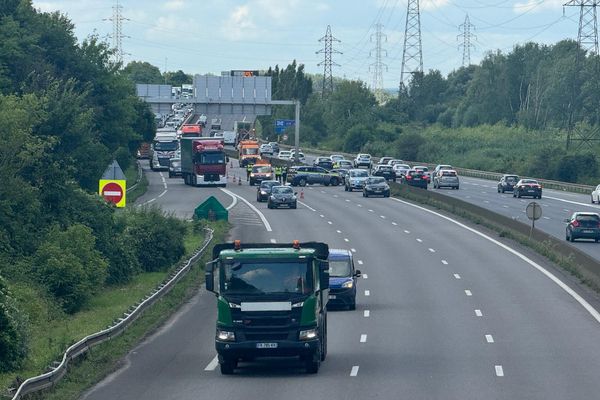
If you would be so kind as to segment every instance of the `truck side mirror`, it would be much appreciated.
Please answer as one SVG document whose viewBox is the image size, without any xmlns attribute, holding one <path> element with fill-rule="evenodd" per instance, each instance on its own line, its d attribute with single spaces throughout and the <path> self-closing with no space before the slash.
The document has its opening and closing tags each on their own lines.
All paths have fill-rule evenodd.
<svg viewBox="0 0 600 400">
<path fill-rule="evenodd" d="M 205 282 L 206 290 L 211 292 L 216 293 L 214 289 L 214 269 L 215 261 L 211 261 L 211 262 L 206 263 L 205 270 Z"/>
<path fill-rule="evenodd" d="M 323 290 L 329 289 L 329 265 L 328 261 L 322 261 L 320 264 L 319 268 L 320 276 L 320 289 Z"/>
</svg>

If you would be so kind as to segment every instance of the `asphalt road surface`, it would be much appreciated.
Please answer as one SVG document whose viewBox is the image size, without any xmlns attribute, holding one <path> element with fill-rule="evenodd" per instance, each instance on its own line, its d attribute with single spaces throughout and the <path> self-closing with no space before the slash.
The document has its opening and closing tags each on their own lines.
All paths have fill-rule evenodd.
<svg viewBox="0 0 600 400">
<path fill-rule="evenodd" d="M 234 225 L 231 240 L 289 242 L 294 239 L 326 241 L 332 247 L 353 250 L 357 268 L 362 270 L 356 311 L 329 311 L 329 354 L 317 375 L 307 375 L 297 361 L 288 359 L 242 363 L 234 376 L 222 376 L 218 371 L 214 351 L 215 296 L 202 290 L 163 327 L 130 353 L 123 366 L 87 393 L 84 399 L 309 399 L 594 399 L 600 392 L 600 320 L 598 300 L 538 257 L 508 246 L 442 215 L 396 199 L 363 198 L 359 192 L 345 193 L 342 187 L 306 187 L 298 210 L 272 210 L 255 201 L 256 187 L 230 184 L 226 190 L 186 187 L 177 179 L 163 181 L 158 173 L 148 172 L 151 188 L 139 203 L 151 202 L 188 219 L 196 205 L 209 195 L 215 195 L 230 209 L 230 220 Z M 465 179 L 458 194 L 492 190 L 467 184 Z M 501 204 L 523 205 L 520 201 L 497 194 Z M 544 216 L 557 205 L 543 198 Z"/>
</svg>

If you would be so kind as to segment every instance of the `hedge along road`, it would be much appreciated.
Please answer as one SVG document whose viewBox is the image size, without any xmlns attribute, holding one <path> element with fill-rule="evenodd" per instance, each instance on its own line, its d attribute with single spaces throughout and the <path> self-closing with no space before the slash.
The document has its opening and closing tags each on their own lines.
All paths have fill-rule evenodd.
<svg viewBox="0 0 600 400">
<path fill-rule="evenodd" d="M 255 203 L 256 188 L 245 185 L 227 188 L 257 207 L 273 229 L 268 232 L 258 215 L 253 221 L 246 212 L 234 213 L 246 204 L 239 200 L 233 209 L 231 222 L 236 225 L 232 238 L 259 241 L 324 240 L 332 246 L 353 250 L 356 266 L 364 272 L 359 284 L 357 311 L 330 311 L 329 316 L 329 355 L 317 376 L 306 375 L 293 360 L 281 360 L 270 363 L 243 364 L 235 376 L 222 377 L 216 370 L 214 346 L 215 301 L 213 296 L 202 291 L 163 328 L 128 356 L 125 367 L 101 383 L 85 398 L 158 399 L 169 398 L 196 399 L 199 393 L 208 398 L 342 398 L 361 399 L 375 397 L 396 398 L 400 392 L 407 398 L 542 398 L 547 399 L 594 398 L 600 389 L 596 376 L 600 354 L 600 327 L 595 317 L 565 291 L 522 259 L 484 238 L 452 222 L 400 201 L 378 198 L 365 199 L 358 193 L 345 193 L 341 187 L 308 187 L 304 189 L 305 198 L 297 210 L 268 210 L 265 203 Z M 205 189 L 187 188 L 193 197 Z"/>
</svg>

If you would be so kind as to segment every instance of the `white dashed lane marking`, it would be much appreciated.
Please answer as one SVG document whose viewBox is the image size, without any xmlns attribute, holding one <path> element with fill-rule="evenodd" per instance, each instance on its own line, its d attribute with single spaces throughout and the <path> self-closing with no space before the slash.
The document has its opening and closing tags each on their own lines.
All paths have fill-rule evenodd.
<svg viewBox="0 0 600 400">
<path fill-rule="evenodd" d="M 467 296 L 472 296 L 472 292 L 469 290 L 465 290 L 466 297 Z"/>
<path fill-rule="evenodd" d="M 435 249 L 431 248 L 427 249 L 432 253 L 435 253 Z"/>
<path fill-rule="evenodd" d="M 442 264 L 447 265 L 448 265 L 448 262 L 445 260 L 441 260 Z"/>
<path fill-rule="evenodd" d="M 397 226 L 398 224 L 396 222 L 392 222 L 392 225 Z"/>
<path fill-rule="evenodd" d="M 365 290 L 364 292 L 365 296 L 370 296 L 370 290 Z"/>
<path fill-rule="evenodd" d="M 422 243 L 422 239 L 418 238 L 415 240 L 420 243 Z"/>
<path fill-rule="evenodd" d="M 363 265 L 363 261 L 361 260 L 359 260 L 357 261 L 359 265 Z"/>
<path fill-rule="evenodd" d="M 355 253 L 356 251 L 356 249 L 355 248 L 351 248 L 351 252 Z"/>
<path fill-rule="evenodd" d="M 341 234 L 342 232 L 340 230 L 336 230 L 337 233 Z"/>
<path fill-rule="evenodd" d="M 326 222 L 331 225 L 334 223 L 331 221 Z"/>
<path fill-rule="evenodd" d="M 366 274 L 362 274 L 363 279 L 368 279 L 368 275 L 365 273 Z"/>
<path fill-rule="evenodd" d="M 345 243 L 346 242 L 349 242 L 349 239 L 348 238 L 344 238 Z"/>
<path fill-rule="evenodd" d="M 488 334 L 486 334 L 485 337 L 487 343 L 494 343 L 494 340 L 492 335 Z"/>
<path fill-rule="evenodd" d="M 272 239 L 274 238 L 270 239 L 270 242 L 274 244 L 277 243 L 276 239 Z"/>
<path fill-rule="evenodd" d="M 505 376 L 504 375 L 503 367 L 500 365 L 496 365 L 495 368 L 496 376 L 501 377 Z"/>
<path fill-rule="evenodd" d="M 454 274 L 455 279 L 461 279 L 461 278 L 459 274 Z"/>
<path fill-rule="evenodd" d="M 358 373 L 359 369 L 359 366 L 353 366 L 351 370 L 350 375 L 352 377 L 356 377 Z"/>
<path fill-rule="evenodd" d="M 321 216 L 319 217 L 324 218 L 324 215 L 322 214 L 319 215 Z"/>
<path fill-rule="evenodd" d="M 360 343 L 366 343 L 367 339 L 367 335 L 365 334 L 361 334 L 360 341 Z"/>
<path fill-rule="evenodd" d="M 205 368 L 204 370 L 207 371 L 214 371 L 216 368 L 218 364 L 218 356 L 215 356 Z"/>
<path fill-rule="evenodd" d="M 374 212 L 375 211 L 371 209 L 367 210 L 370 212 Z"/>
<path fill-rule="evenodd" d="M 483 315 L 481 310 L 477 309 L 475 311 L 475 315 L 478 317 L 482 317 Z"/>
<path fill-rule="evenodd" d="M 387 218 L 383 215 L 380 215 L 380 218 L 385 219 Z"/>
<path fill-rule="evenodd" d="M 403 231 L 407 234 L 410 234 L 410 231 L 406 230 Z"/>
<path fill-rule="evenodd" d="M 365 318 L 370 317 L 370 310 L 364 310 L 364 313 L 363 314 Z"/>
</svg>

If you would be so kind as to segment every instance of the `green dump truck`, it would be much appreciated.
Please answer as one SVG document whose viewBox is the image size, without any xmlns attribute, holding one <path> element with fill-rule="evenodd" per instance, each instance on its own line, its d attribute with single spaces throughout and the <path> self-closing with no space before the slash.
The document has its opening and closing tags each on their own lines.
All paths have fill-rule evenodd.
<svg viewBox="0 0 600 400">
<path fill-rule="evenodd" d="M 206 288 L 217 295 L 216 347 L 221 373 L 232 375 L 240 360 L 250 361 L 258 357 L 299 357 L 308 373 L 317 373 L 321 362 L 325 360 L 327 352 L 327 306 L 329 283 L 328 256 L 328 244 L 316 242 L 283 244 L 246 243 L 235 242 L 217 245 L 213 248 L 213 260 L 206 265 Z"/>
</svg>

